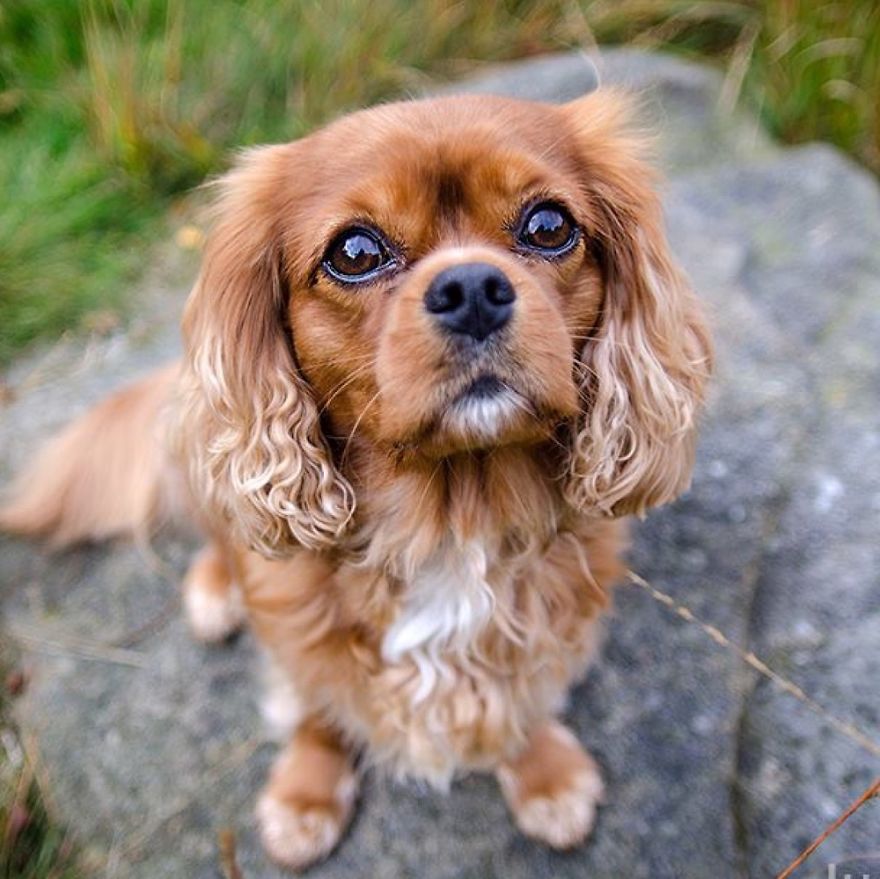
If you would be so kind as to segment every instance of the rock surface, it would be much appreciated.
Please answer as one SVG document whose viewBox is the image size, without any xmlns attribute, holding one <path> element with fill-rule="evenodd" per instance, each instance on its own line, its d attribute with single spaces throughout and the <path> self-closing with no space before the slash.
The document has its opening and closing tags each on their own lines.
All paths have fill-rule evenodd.
<svg viewBox="0 0 880 879">
<path fill-rule="evenodd" d="M 720 78 L 708 69 L 653 55 L 614 50 L 603 57 L 603 78 L 647 92 L 647 113 L 660 123 L 668 222 L 674 246 L 712 312 L 719 349 L 718 371 L 691 493 L 637 528 L 632 568 L 796 682 L 832 714 L 880 741 L 880 406 L 880 193 L 874 180 L 829 147 L 773 148 L 750 119 L 717 112 Z M 517 835 L 490 779 L 466 778 L 446 798 L 368 776 L 358 818 L 337 854 L 309 874 L 318 877 L 417 877 L 421 879 L 560 877 L 762 877 L 776 874 L 880 773 L 880 760 L 802 704 L 757 676 L 734 655 L 634 586 L 621 588 L 603 659 L 573 698 L 568 719 L 605 768 L 610 793 L 591 843 L 572 854 L 552 854 Z M 55 806 L 105 876 L 219 878 L 216 832 L 234 827 L 245 877 L 283 876 L 265 860 L 255 838 L 251 808 L 275 749 L 264 740 L 257 712 L 256 655 L 247 636 L 228 647 L 204 648 L 191 641 L 176 610 L 176 585 L 191 546 L 171 536 L 160 541 L 153 559 L 124 544 L 54 555 L 10 539 L 0 541 L 0 595 L 7 634 L 19 644 L 33 677 L 18 706 L 21 725 L 50 782 Z M 178 352 L 176 320 L 194 265 L 173 255 L 154 277 L 142 315 L 124 334 L 87 344 L 74 340 L 15 365 L 6 378 L 19 397 L 0 411 L 0 467 L 6 478 L 43 436 L 115 386 Z M 563 56 L 496 70 L 464 86 L 551 100 L 572 98 L 589 85 L 592 73 L 577 56 Z M 825 878 L 829 862 L 880 869 L 880 803 L 868 804 L 796 875 Z"/>
</svg>

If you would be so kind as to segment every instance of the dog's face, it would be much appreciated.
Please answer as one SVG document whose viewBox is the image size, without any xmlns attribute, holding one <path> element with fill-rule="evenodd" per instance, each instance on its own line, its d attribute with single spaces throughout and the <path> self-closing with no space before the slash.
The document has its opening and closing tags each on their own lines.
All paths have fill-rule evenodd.
<svg viewBox="0 0 880 879">
<path fill-rule="evenodd" d="M 297 143 L 254 151 L 222 183 L 218 222 L 185 320 L 195 401 L 206 433 L 198 466 L 206 493 L 219 503 L 247 540 L 269 554 L 295 543 L 318 547 L 333 540 L 350 515 L 354 497 L 328 447 L 327 436 L 385 446 L 389 453 L 437 458 L 470 449 L 534 443 L 562 435 L 568 444 L 566 494 L 571 505 L 586 512 L 618 514 L 668 500 L 685 485 L 690 469 L 694 421 L 711 355 L 696 304 L 667 257 L 656 201 L 636 144 L 622 130 L 620 98 L 595 94 L 563 107 L 472 96 L 389 105 L 352 115 Z"/>
<path fill-rule="evenodd" d="M 399 104 L 351 117 L 295 148 L 300 157 L 320 168 L 320 177 L 304 187 L 299 177 L 291 183 L 297 192 L 289 222 L 296 231 L 285 252 L 293 346 L 301 370 L 327 412 L 327 427 L 342 438 L 357 434 L 391 446 L 413 448 L 428 456 L 544 438 L 561 422 L 578 412 L 578 377 L 573 367 L 576 349 L 594 325 L 602 302 L 602 273 L 592 246 L 596 223 L 583 196 L 572 141 L 561 137 L 558 108 L 495 102 L 487 115 L 484 102 L 455 99 L 437 103 Z"/>
</svg>

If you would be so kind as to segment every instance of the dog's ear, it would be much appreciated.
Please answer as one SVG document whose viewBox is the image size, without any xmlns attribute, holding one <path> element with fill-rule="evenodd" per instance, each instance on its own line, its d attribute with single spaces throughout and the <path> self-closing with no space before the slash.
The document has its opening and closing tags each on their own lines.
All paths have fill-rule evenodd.
<svg viewBox="0 0 880 879">
<path fill-rule="evenodd" d="M 354 511 L 354 492 L 335 467 L 320 425 L 318 409 L 308 384 L 298 370 L 287 315 L 288 290 L 280 242 L 284 212 L 290 208 L 291 178 L 299 165 L 298 144 L 255 149 L 244 154 L 234 169 L 217 182 L 216 222 L 206 246 L 201 273 L 187 305 L 183 323 L 186 353 L 181 411 L 176 433 L 187 461 L 192 491 L 209 520 L 217 518 L 247 545 L 268 556 L 283 555 L 299 546 L 315 549 L 327 548 L 339 537 Z"/>
<path fill-rule="evenodd" d="M 583 411 L 574 434 L 566 494 L 571 504 L 580 510 L 607 515 L 642 514 L 649 507 L 667 502 L 688 487 L 693 463 L 696 423 L 713 357 L 710 337 L 698 302 L 669 252 L 652 172 L 642 157 L 642 140 L 629 132 L 628 102 L 621 94 L 599 91 L 563 107 L 575 142 L 587 212 L 595 218 L 594 249 L 604 274 L 604 299 L 599 319 L 581 353 Z"/>
</svg>

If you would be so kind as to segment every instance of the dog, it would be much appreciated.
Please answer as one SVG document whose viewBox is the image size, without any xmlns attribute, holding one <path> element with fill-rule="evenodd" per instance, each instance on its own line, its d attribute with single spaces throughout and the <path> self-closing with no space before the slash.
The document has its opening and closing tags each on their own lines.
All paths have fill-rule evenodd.
<svg viewBox="0 0 880 879">
<path fill-rule="evenodd" d="M 269 655 L 273 677 L 265 712 L 286 740 L 255 809 L 262 840 L 273 860 L 298 870 L 328 855 L 344 833 L 357 798 L 359 767 L 368 763 L 445 788 L 462 771 L 494 771 L 514 820 L 525 834 L 561 850 L 580 844 L 591 831 L 604 788 L 598 766 L 559 719 L 569 689 L 591 662 L 615 581 L 622 576 L 627 518 L 674 499 L 690 482 L 697 423 L 712 365 L 712 344 L 700 306 L 668 250 L 652 171 L 625 95 L 603 89 L 561 106 L 482 96 L 456 96 L 388 104 L 349 115 L 296 142 L 248 150 L 216 185 L 215 221 L 183 319 L 185 358 L 109 398 L 52 441 L 20 480 L 0 516 L 1 527 L 63 544 L 144 530 L 173 515 L 195 522 L 207 540 L 184 579 L 184 605 L 195 634 L 208 641 L 222 640 L 246 621 Z"/>
</svg>

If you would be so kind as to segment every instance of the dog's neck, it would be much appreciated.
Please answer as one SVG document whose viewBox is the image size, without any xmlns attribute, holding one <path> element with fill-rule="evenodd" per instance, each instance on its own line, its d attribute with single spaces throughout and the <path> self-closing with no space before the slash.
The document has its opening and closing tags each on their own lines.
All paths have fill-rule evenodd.
<svg viewBox="0 0 880 879">
<path fill-rule="evenodd" d="M 539 446 L 512 446 L 483 451 L 462 453 L 440 459 L 410 458 L 401 461 L 376 448 L 364 447 L 353 458 L 352 482 L 358 497 L 358 513 L 350 545 L 363 564 L 379 566 L 405 579 L 440 551 L 451 546 L 464 548 L 480 542 L 493 559 L 507 559 L 520 554 L 541 551 L 558 532 L 566 515 L 560 489 L 561 462 L 558 448 L 551 443 Z"/>
<path fill-rule="evenodd" d="M 453 655 L 464 661 L 473 656 L 480 636 L 491 619 L 497 625 L 510 627 L 510 636 L 516 638 L 512 601 L 521 567 L 542 554 L 564 524 L 565 514 L 559 489 L 559 460 L 555 447 L 502 448 L 483 453 L 464 454 L 440 460 L 411 460 L 402 463 L 365 448 L 358 456 L 359 471 L 354 475 L 360 514 L 352 542 L 351 561 L 362 569 L 371 570 L 397 592 L 396 611 L 382 641 L 382 657 L 391 664 L 410 657 L 419 668 L 421 684 L 417 698 L 425 697 L 447 670 L 446 660 Z"/>
</svg>

